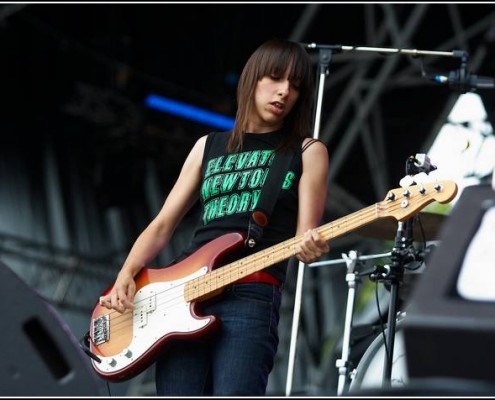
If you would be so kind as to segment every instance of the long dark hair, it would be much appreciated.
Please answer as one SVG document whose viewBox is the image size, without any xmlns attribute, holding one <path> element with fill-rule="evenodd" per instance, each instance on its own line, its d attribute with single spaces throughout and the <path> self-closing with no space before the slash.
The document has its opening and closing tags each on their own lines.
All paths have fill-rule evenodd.
<svg viewBox="0 0 495 400">
<path fill-rule="evenodd" d="M 314 94 L 313 72 L 309 55 L 301 44 L 283 39 L 272 39 L 259 46 L 251 55 L 245 65 L 239 80 L 237 88 L 237 110 L 235 124 L 227 146 L 227 152 L 242 151 L 243 135 L 247 130 L 250 113 L 254 106 L 254 95 L 257 82 L 266 76 L 283 74 L 290 64 L 289 80 L 298 80 L 299 92 L 298 100 L 289 114 L 284 121 L 284 129 L 287 133 L 279 149 L 294 148 L 305 137 L 311 136 L 312 110 Z"/>
</svg>

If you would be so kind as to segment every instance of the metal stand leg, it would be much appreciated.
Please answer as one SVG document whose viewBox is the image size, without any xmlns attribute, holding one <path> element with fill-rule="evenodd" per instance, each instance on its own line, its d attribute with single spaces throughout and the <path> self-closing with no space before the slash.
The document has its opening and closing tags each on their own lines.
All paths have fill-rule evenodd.
<svg viewBox="0 0 495 400">
<path fill-rule="evenodd" d="M 349 251 L 350 258 L 343 254 L 342 255 L 346 262 L 347 266 L 347 271 L 346 280 L 348 284 L 348 292 L 346 312 L 342 353 L 341 359 L 336 360 L 336 366 L 339 372 L 339 378 L 338 382 L 337 395 L 343 395 L 348 388 L 350 372 L 353 367 L 349 361 L 350 341 L 350 337 L 352 326 L 354 305 L 357 286 L 361 281 L 358 275 L 355 271 L 357 260 L 357 251 Z"/>
<path fill-rule="evenodd" d="M 391 387 L 391 382 L 392 370 L 396 328 L 396 320 L 398 313 L 399 286 L 401 281 L 396 281 L 391 283 L 390 294 L 390 303 L 388 317 L 386 339 L 386 346 L 385 361 L 383 375 L 383 387 Z"/>
<path fill-rule="evenodd" d="M 399 222 L 395 246 L 392 252 L 392 264 L 388 266 L 385 274 L 375 274 L 380 280 L 380 275 L 382 280 L 390 282 L 390 303 L 388 316 L 385 353 L 383 376 L 383 387 L 391 387 L 391 381 L 394 347 L 396 328 L 396 320 L 398 312 L 399 294 L 399 288 L 403 280 L 404 266 L 409 262 L 419 260 L 412 243 L 412 228 L 413 220 L 409 219 L 404 222 Z"/>
</svg>

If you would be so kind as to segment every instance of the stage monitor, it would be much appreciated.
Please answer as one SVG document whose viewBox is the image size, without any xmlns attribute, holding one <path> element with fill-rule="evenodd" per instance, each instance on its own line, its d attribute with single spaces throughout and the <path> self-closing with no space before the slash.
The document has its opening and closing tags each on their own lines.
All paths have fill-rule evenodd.
<svg viewBox="0 0 495 400">
<path fill-rule="evenodd" d="M 406 310 L 403 328 L 408 374 L 411 380 L 429 378 L 457 378 L 491 383 L 495 382 L 495 192 L 491 186 L 484 184 L 465 188 L 439 232 L 439 244 L 430 256 L 426 269 L 413 288 Z"/>
<path fill-rule="evenodd" d="M 49 304 L 35 291 L 30 288 L 8 267 L 0 261 L 0 280 L 2 287 L 0 294 L 0 304 L 2 308 L 1 330 L 2 345 L 0 349 L 0 396 L 103 396 L 103 386 L 90 366 L 89 358 L 82 350 L 70 330 L 53 307 Z"/>
</svg>

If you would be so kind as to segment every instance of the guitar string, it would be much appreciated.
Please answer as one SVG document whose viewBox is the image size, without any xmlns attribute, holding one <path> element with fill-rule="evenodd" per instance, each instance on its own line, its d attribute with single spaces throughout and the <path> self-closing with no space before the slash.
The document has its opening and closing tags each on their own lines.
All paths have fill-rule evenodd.
<svg viewBox="0 0 495 400">
<path fill-rule="evenodd" d="M 335 227 L 335 222 L 341 221 L 342 223 L 336 227 L 340 228 L 343 225 L 353 226 L 355 217 L 360 217 L 364 214 L 377 211 L 375 206 L 370 206 L 356 213 L 354 213 L 343 219 L 339 219 L 333 223 L 323 225 L 318 229 L 321 234 L 325 236 L 325 231 L 332 231 Z M 283 253 L 289 248 L 293 249 L 295 244 L 301 239 L 302 235 L 299 237 L 292 238 L 273 247 L 272 258 L 276 256 L 280 258 L 280 249 Z M 170 305 L 174 306 L 183 302 L 185 292 L 181 290 L 179 292 L 179 296 L 170 298 L 166 297 L 164 302 L 157 301 L 156 309 L 166 306 L 169 307 Z M 114 312 L 120 314 L 117 317 L 113 318 L 112 331 L 115 334 L 118 329 L 119 324 L 116 320 L 125 317 L 123 323 L 133 322 L 131 318 L 131 312 L 121 314 L 114 310 L 110 313 Z M 262 251 L 246 258 L 244 264 L 249 268 L 253 263 L 255 268 L 259 269 L 256 265 L 264 255 L 265 251 Z M 178 291 L 177 289 L 195 280 L 205 279 L 205 275 L 201 275 L 203 276 L 197 277 L 156 294 L 162 298 L 164 294 L 170 294 L 170 290 Z M 223 273 L 225 275 L 226 270 L 233 270 L 230 268 L 225 268 L 221 267 L 212 271 L 207 275 Z M 239 267 L 243 263 L 237 261 L 229 265 L 233 268 Z M 144 298 L 139 300 L 136 304 L 147 301 L 149 301 L 149 298 Z M 205 283 L 199 286 L 207 288 L 212 286 L 211 284 Z M 196 296 L 197 299 L 206 294 L 205 292 Z M 174 302 L 180 298 L 182 300 L 177 303 Z M 285 256 L 283 254 L 281 260 L 283 260 Z M 328 237 L 332 237 L 331 232 Z M 357 226 L 362 225 L 360 222 Z M 251 260 L 247 260 L 250 258 L 254 258 Z M 171 302 L 171 304 L 166 304 Z"/>
<path fill-rule="evenodd" d="M 225 266 L 213 270 L 208 274 L 193 278 L 185 282 L 164 290 L 153 295 L 161 299 L 156 302 L 156 309 L 166 307 L 173 307 L 184 302 L 185 295 L 192 290 L 194 292 L 199 292 L 193 289 L 185 290 L 177 290 L 189 283 L 190 288 L 194 281 L 198 281 L 197 286 L 207 288 L 212 286 L 212 284 L 204 283 L 199 283 L 200 280 L 205 280 L 207 275 L 210 279 L 212 274 L 217 275 L 224 280 L 219 283 L 231 282 L 241 278 L 242 276 L 232 278 L 233 271 L 239 273 L 239 267 L 243 267 L 247 272 L 243 276 L 248 275 L 257 270 L 264 269 L 264 265 L 260 268 L 258 264 L 266 258 L 264 254 L 269 253 L 272 259 L 270 265 L 290 257 L 295 254 L 295 247 L 302 239 L 303 235 L 301 235 L 275 245 L 270 252 L 264 250 L 247 257 L 243 260 L 239 260 Z M 342 231 L 342 226 L 353 227 L 344 229 L 346 231 L 362 225 L 361 221 L 365 214 L 376 214 L 377 205 L 373 205 L 350 215 L 343 219 L 338 219 L 332 223 L 323 225 L 316 229 L 327 240 L 333 237 L 332 232 L 337 229 Z M 109 314 L 119 314 L 113 318 L 110 315 L 112 326 L 112 334 L 114 334 L 120 329 L 119 325 L 126 324 L 134 321 L 131 318 L 135 311 L 131 310 L 122 314 L 115 310 L 111 310 Z M 139 304 L 149 301 L 149 297 L 138 300 L 135 304 L 135 310 L 140 307 Z M 206 295 L 210 292 L 197 293 L 196 299 Z M 179 293 L 174 298 L 166 295 L 173 294 L 178 291 Z M 254 271 L 249 271 L 249 267 L 254 267 Z M 291 253 L 287 258 L 287 252 Z M 340 225 L 335 223 L 340 221 Z M 215 286 L 214 290 L 219 288 Z M 227 274 L 231 276 L 224 276 Z"/>
<path fill-rule="evenodd" d="M 196 294 L 191 301 L 207 295 L 220 287 L 216 286 L 211 291 L 212 283 L 200 283 L 206 279 L 210 279 L 212 275 L 218 275 L 224 280 L 219 283 L 223 285 L 233 282 L 241 277 L 232 278 L 232 271 L 238 271 L 240 267 L 247 269 L 254 266 L 254 270 L 242 276 L 244 276 L 265 268 L 262 263 L 261 269 L 258 264 L 266 259 L 266 253 L 270 253 L 271 258 L 270 265 L 295 255 L 295 246 L 302 240 L 303 234 L 273 246 L 270 252 L 266 250 L 253 254 L 243 259 L 213 270 L 206 274 L 196 277 L 155 294 L 157 300 L 154 311 L 160 310 L 183 303 L 187 304 L 185 297 L 191 291 Z M 322 235 L 324 239 L 328 240 L 365 225 L 361 221 L 371 214 L 378 215 L 380 206 L 386 205 L 392 212 L 400 208 L 404 209 L 399 201 L 390 204 L 382 201 L 358 211 L 317 228 L 318 232 Z M 134 311 L 130 310 L 122 314 L 114 309 L 107 314 L 119 314 L 114 317 L 110 317 L 111 322 L 112 334 L 116 334 L 120 330 L 126 328 L 129 324 L 134 322 L 132 318 Z M 206 289 L 202 294 L 194 289 L 190 289 L 194 281 L 198 281 L 195 285 Z M 136 301 L 135 306 L 139 307 L 139 303 L 149 301 L 150 296 Z M 334 236 L 333 230 L 343 231 Z M 182 286 L 190 285 L 183 291 Z M 422 199 L 427 199 L 428 195 L 423 195 Z M 288 250 L 290 255 L 286 256 Z M 367 223 L 372 222 L 371 218 Z"/>
</svg>

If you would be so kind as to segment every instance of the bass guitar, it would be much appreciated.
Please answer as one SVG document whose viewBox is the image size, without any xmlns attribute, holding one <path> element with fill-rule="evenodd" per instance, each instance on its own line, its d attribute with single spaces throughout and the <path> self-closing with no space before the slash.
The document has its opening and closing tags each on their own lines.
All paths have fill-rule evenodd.
<svg viewBox="0 0 495 400">
<path fill-rule="evenodd" d="M 186 340 L 202 336 L 217 328 L 221 322 L 213 315 L 200 315 L 198 304 L 221 293 L 226 286 L 242 278 L 295 255 L 303 236 L 299 235 L 256 253 L 222 266 L 218 265 L 222 258 L 244 245 L 246 234 L 234 231 L 214 239 L 180 262 L 163 268 L 142 268 L 135 278 L 136 288 L 133 310 L 127 310 L 123 313 L 108 309 L 97 302 L 91 315 L 88 336 L 92 367 L 100 377 L 113 381 L 121 381 L 132 378 L 147 368 L 172 340 Z M 407 188 L 399 188 L 389 191 L 384 200 L 316 228 L 322 239 L 330 240 L 350 232 L 381 218 L 393 217 L 400 222 L 409 218 L 433 201 L 444 203 L 450 202 L 457 193 L 457 185 L 450 180 L 411 186 Z M 110 286 L 103 295 L 110 293 Z"/>
</svg>

